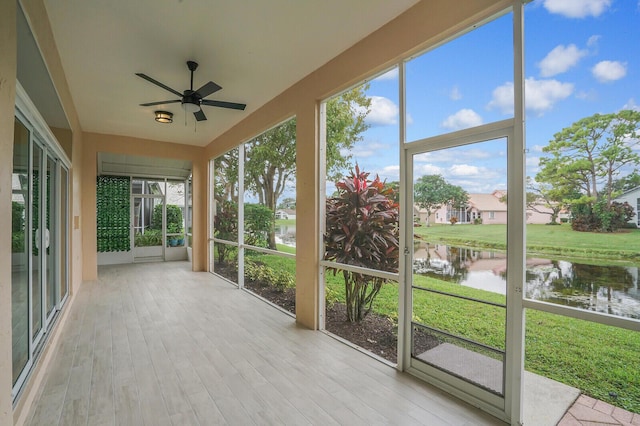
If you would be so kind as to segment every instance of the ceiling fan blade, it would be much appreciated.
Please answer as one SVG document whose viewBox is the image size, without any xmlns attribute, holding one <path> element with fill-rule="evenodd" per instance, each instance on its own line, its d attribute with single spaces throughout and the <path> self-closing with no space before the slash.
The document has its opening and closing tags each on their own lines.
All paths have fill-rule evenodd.
<svg viewBox="0 0 640 426">
<path fill-rule="evenodd" d="M 203 98 L 217 91 L 222 89 L 222 87 L 215 83 L 211 81 L 210 81 L 195 91 Z"/>
<path fill-rule="evenodd" d="M 136 75 L 160 87 L 175 94 L 180 97 L 184 96 L 183 95 L 183 94 L 173 89 L 142 73 L 136 73 Z"/>
<path fill-rule="evenodd" d="M 152 106 L 164 104 L 181 102 L 181 100 L 166 100 L 164 101 L 152 102 L 148 103 L 140 104 L 140 106 Z"/>
<path fill-rule="evenodd" d="M 203 121 L 207 120 L 207 119 L 202 109 L 199 110 L 194 112 L 194 115 L 197 121 Z"/>
<path fill-rule="evenodd" d="M 246 108 L 246 104 L 235 103 L 222 101 L 210 100 L 203 99 L 202 102 L 203 105 L 213 106 L 218 107 L 234 109 L 239 110 L 243 110 Z"/>
</svg>

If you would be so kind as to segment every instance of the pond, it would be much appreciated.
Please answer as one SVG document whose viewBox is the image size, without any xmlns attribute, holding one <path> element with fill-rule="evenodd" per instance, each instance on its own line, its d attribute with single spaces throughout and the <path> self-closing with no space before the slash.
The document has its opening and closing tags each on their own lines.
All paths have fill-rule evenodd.
<svg viewBox="0 0 640 426">
<path fill-rule="evenodd" d="M 296 247 L 296 229 L 295 225 L 281 225 L 277 224 L 275 227 L 275 239 L 277 244 L 281 244 L 292 247 Z"/>
<path fill-rule="evenodd" d="M 525 297 L 533 299 L 626 317 L 640 319 L 639 266 L 595 265 L 559 260 L 536 258 L 527 258 Z M 414 248 L 414 273 L 474 288 L 506 294 L 506 253 L 495 252 L 420 242 Z"/>
</svg>

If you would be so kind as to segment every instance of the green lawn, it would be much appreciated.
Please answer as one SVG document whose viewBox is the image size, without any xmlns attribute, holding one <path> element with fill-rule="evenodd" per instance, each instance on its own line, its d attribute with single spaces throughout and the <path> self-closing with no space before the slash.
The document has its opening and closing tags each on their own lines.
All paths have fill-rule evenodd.
<svg viewBox="0 0 640 426">
<path fill-rule="evenodd" d="M 539 225 L 526 225 L 527 251 L 531 254 L 577 258 L 591 258 L 596 257 L 601 260 L 613 260 L 627 262 L 640 260 L 640 229 L 628 229 L 618 233 L 594 233 L 573 231 L 568 223 L 559 226 Z M 506 250 L 506 225 L 433 225 L 429 227 L 422 226 L 414 228 L 414 234 L 419 238 L 432 242 L 442 241 L 452 245 L 480 247 L 501 250 Z"/>
<path fill-rule="evenodd" d="M 640 351 L 640 333 L 533 310 L 526 310 L 525 369 L 577 388 L 592 397 L 606 401 L 636 413 L 640 413 L 640 362 L 638 358 Z M 505 347 L 505 312 L 502 308 L 464 301 L 421 291 L 414 290 L 413 320 L 458 335 L 501 349 Z M 415 285 L 498 303 L 505 303 L 505 296 L 494 293 L 461 286 L 421 276 L 414 276 Z M 398 293 L 396 284 L 389 284 L 384 286 L 374 303 L 375 312 L 397 320 L 397 309 Z M 344 303 L 344 285 L 340 275 L 327 274 L 326 282 L 328 291 L 336 299 Z M 617 399 L 611 399 L 608 392 L 614 392 L 618 395 Z"/>
<path fill-rule="evenodd" d="M 638 356 L 640 352 L 640 333 L 528 309 L 526 315 L 525 366 L 527 370 L 578 388 L 588 395 L 608 402 L 634 412 L 640 412 L 640 372 Z M 501 349 L 505 347 L 505 312 L 503 308 L 456 299 L 414 289 L 413 320 L 458 335 Z M 505 297 L 499 294 L 457 285 L 431 278 L 416 275 L 413 282 L 417 286 L 447 292 L 500 304 L 505 304 Z M 374 303 L 374 312 L 390 318 L 397 323 L 398 317 L 398 288 L 395 282 L 383 286 Z M 330 270 L 325 275 L 327 300 L 344 302 L 344 281 L 339 271 L 335 277 Z M 295 260 L 273 255 L 254 253 L 248 257 L 263 262 L 275 269 L 288 271 L 295 275 Z M 608 395 L 612 391 L 619 396 L 614 400 Z"/>
</svg>

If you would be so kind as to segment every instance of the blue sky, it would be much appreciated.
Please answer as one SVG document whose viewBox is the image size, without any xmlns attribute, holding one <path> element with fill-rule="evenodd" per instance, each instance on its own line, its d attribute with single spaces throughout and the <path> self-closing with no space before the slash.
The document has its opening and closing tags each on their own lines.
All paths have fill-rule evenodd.
<svg viewBox="0 0 640 426">
<path fill-rule="evenodd" d="M 596 113 L 608 113 L 626 109 L 640 110 L 640 3 L 636 0 L 536 0 L 525 7 L 525 63 L 527 110 L 527 175 L 535 175 L 542 149 L 557 132 L 578 120 Z M 513 117 L 512 41 L 511 37 L 512 15 L 508 14 L 409 61 L 406 66 L 407 82 L 407 140 L 412 141 Z M 389 180 L 399 180 L 398 139 L 399 111 L 397 70 L 393 70 L 372 81 L 367 94 L 372 98 L 372 110 L 368 118 L 371 127 L 352 151 L 353 158 L 365 170 Z M 506 186 L 506 153 L 504 140 L 418 156 L 415 160 L 415 174 L 441 173 L 451 182 L 462 186 L 469 192 L 489 192 Z"/>
</svg>

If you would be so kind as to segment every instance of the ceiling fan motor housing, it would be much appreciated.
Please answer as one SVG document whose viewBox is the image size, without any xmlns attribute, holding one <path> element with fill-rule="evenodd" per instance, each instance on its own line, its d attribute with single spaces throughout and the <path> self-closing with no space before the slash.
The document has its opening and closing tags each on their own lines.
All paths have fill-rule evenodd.
<svg viewBox="0 0 640 426">
<path fill-rule="evenodd" d="M 202 98 L 196 91 L 190 90 L 186 90 L 183 92 L 182 103 L 181 101 L 182 106 L 186 111 L 190 112 L 194 112 L 200 110 L 201 106 Z"/>
</svg>

